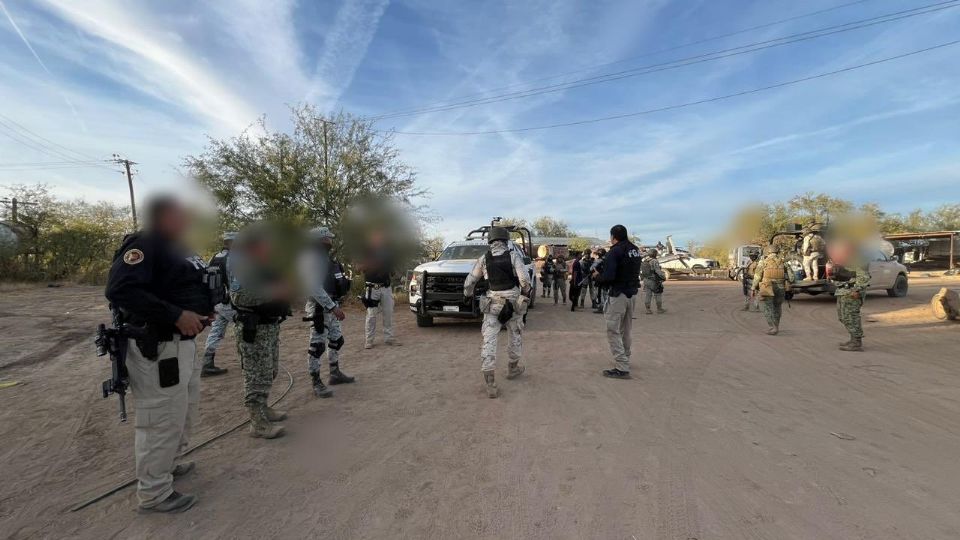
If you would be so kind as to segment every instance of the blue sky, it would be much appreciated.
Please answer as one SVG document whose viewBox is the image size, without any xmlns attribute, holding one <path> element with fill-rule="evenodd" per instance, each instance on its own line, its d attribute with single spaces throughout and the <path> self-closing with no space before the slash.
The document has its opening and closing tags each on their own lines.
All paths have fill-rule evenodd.
<svg viewBox="0 0 960 540">
<path fill-rule="evenodd" d="M 234 1 L 0 0 L 20 32 L 0 12 L 0 114 L 37 134 L 90 158 L 120 153 L 140 163 L 136 186 L 141 193 L 184 185 L 178 166 L 183 156 L 201 151 L 207 136 L 232 136 L 264 113 L 272 127 L 287 127 L 286 104 L 308 100 L 327 110 L 339 109 L 370 116 L 428 105 L 507 86 L 514 90 L 683 58 L 931 4 L 938 1 L 871 0 L 685 48 L 649 55 L 656 51 L 840 5 L 851 0 L 561 0 L 467 1 L 415 0 Z M 671 233 L 679 243 L 711 237 L 735 208 L 751 200 L 781 200 L 805 191 L 820 191 L 902 212 L 960 201 L 960 49 L 958 45 L 844 74 L 757 94 L 667 112 L 552 130 L 472 136 L 396 135 L 395 141 L 432 195 L 426 202 L 442 220 L 433 230 L 452 240 L 494 215 L 533 217 L 546 214 L 564 219 L 584 234 L 602 236 L 618 221 L 650 242 Z M 412 132 L 488 131 L 568 122 L 690 102 L 808 76 L 960 39 L 960 5 L 938 12 L 758 52 L 607 83 L 491 104 L 380 121 L 380 128 Z M 16 170 L 0 167 L 0 184 L 47 182 L 59 195 L 127 202 L 125 181 L 118 173 L 99 167 Z M 11 140 L 0 125 L 0 165 L 62 160 Z M 593 66 L 647 55 L 597 69 Z"/>
</svg>

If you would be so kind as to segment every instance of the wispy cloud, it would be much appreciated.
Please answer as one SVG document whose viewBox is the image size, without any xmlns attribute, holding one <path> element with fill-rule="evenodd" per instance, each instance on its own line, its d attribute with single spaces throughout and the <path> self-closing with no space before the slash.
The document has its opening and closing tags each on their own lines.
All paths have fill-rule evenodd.
<svg viewBox="0 0 960 540">
<path fill-rule="evenodd" d="M 320 57 L 317 63 L 313 83 L 305 97 L 305 101 L 319 101 L 322 108 L 328 109 L 334 106 L 351 83 L 356 70 L 366 55 L 367 50 L 376 32 L 380 19 L 389 5 L 389 0 L 345 0 L 336 14 L 331 30 L 325 36 Z"/>
</svg>

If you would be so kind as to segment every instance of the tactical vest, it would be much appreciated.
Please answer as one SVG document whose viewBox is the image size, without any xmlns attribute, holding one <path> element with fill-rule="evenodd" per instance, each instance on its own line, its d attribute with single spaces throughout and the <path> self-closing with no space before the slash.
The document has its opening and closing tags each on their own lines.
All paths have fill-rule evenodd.
<svg viewBox="0 0 960 540">
<path fill-rule="evenodd" d="M 653 267 L 653 259 L 647 258 L 643 260 L 640 266 L 640 274 L 642 278 L 647 279 L 652 279 L 656 277 L 656 273 Z"/>
<path fill-rule="evenodd" d="M 329 263 L 329 271 L 324 281 L 324 290 L 330 295 L 333 300 L 337 301 L 343 298 L 349 293 L 351 285 L 351 280 L 345 275 L 343 266 L 338 262 L 331 259 Z"/>
<path fill-rule="evenodd" d="M 485 256 L 487 279 L 490 290 L 497 291 L 503 291 L 512 289 L 520 285 L 519 279 L 516 275 L 512 262 L 511 253 L 507 251 L 499 255 L 494 255 L 490 251 Z"/>
<path fill-rule="evenodd" d="M 784 268 L 784 264 L 782 260 L 777 258 L 769 259 L 765 262 L 762 282 L 781 282 L 785 281 L 786 275 Z"/>
</svg>

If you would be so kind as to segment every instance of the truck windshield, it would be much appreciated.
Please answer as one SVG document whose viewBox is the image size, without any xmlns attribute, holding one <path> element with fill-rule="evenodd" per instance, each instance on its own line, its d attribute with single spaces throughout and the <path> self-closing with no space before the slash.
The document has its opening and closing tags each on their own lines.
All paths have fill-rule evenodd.
<svg viewBox="0 0 960 540">
<path fill-rule="evenodd" d="M 448 246 L 441 254 L 437 260 L 460 260 L 464 259 L 475 260 L 485 254 L 490 248 L 486 245 L 478 244 L 476 245 L 470 245 Z"/>
</svg>

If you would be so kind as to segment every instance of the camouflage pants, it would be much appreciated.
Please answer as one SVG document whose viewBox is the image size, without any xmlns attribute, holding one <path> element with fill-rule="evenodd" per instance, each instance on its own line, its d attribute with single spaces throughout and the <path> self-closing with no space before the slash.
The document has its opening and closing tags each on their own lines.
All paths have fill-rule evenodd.
<svg viewBox="0 0 960 540">
<path fill-rule="evenodd" d="M 782 307 L 785 297 L 784 288 L 775 285 L 774 290 L 775 294 L 771 297 L 762 297 L 760 302 L 761 310 L 769 326 L 774 327 L 779 327 L 782 314 Z"/>
<path fill-rule="evenodd" d="M 261 324 L 257 326 L 256 335 L 252 343 L 245 342 L 242 337 L 242 323 L 238 323 L 235 329 L 241 366 L 243 375 L 244 405 L 249 406 L 267 404 L 268 396 L 279 367 L 279 323 Z"/>
<path fill-rule="evenodd" d="M 332 313 L 325 310 L 311 300 L 307 303 L 305 310 L 308 316 L 313 316 L 317 310 L 322 311 L 323 323 L 322 331 L 315 326 L 311 330 L 308 351 L 308 371 L 312 373 L 319 373 L 321 366 L 323 354 L 326 350 L 330 371 L 339 367 L 339 352 L 344 343 L 341 324 Z"/>
<path fill-rule="evenodd" d="M 651 300 L 654 299 L 658 308 L 662 308 L 662 292 L 658 293 L 653 291 L 657 288 L 657 282 L 653 279 L 643 279 L 643 303 L 648 310 L 651 306 Z"/>
<path fill-rule="evenodd" d="M 481 371 L 495 371 L 499 335 L 502 325 L 506 327 L 509 337 L 507 348 L 508 355 L 511 363 L 519 361 L 522 353 L 522 331 L 524 326 L 522 314 L 515 311 L 513 317 L 504 325 L 499 322 L 498 316 L 503 304 L 499 302 L 494 302 L 488 312 L 484 313 L 482 325 Z"/>
<path fill-rule="evenodd" d="M 848 295 L 837 295 L 837 308 L 839 320 L 844 326 L 852 338 L 862 338 L 863 334 L 861 314 L 861 310 L 863 303 L 862 295 L 860 298 L 853 298 Z"/>
</svg>

